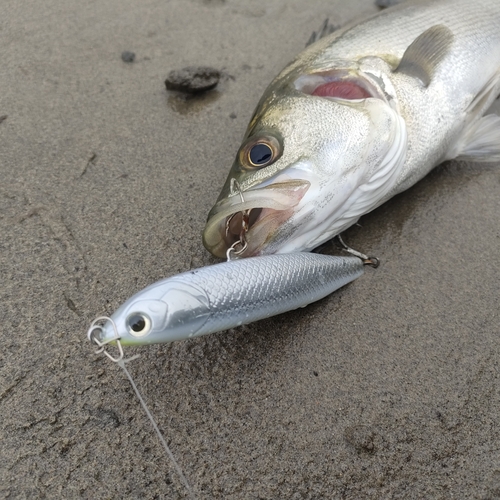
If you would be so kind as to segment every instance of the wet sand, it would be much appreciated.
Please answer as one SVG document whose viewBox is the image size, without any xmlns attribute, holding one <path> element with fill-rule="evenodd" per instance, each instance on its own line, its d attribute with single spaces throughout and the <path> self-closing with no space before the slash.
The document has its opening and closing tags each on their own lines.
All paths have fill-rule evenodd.
<svg viewBox="0 0 500 500">
<path fill-rule="evenodd" d="M 95 316 L 110 313 L 131 294 L 162 277 L 215 262 L 200 244 L 205 218 L 224 181 L 252 111 L 268 82 L 301 48 L 326 17 L 335 25 L 377 10 L 371 0 L 308 2 L 304 0 L 116 1 L 86 3 L 56 0 L 27 4 L 6 0 L 0 26 L 0 44 L 3 53 L 0 81 L 0 133 L 0 302 L 2 311 L 0 369 L 0 497 L 5 498 L 186 498 L 186 493 L 122 371 L 105 358 L 94 354 L 85 332 Z M 351 246 L 380 257 L 382 265 L 335 294 L 303 310 L 219 334 L 175 344 L 126 350 L 142 356 L 128 366 L 198 498 L 250 499 L 391 498 L 500 498 L 499 288 L 500 165 L 479 165 L 451 162 L 441 166 L 419 184 L 366 217 L 344 235 Z M 201 63 L 225 70 L 226 75 L 217 90 L 189 102 L 166 92 L 163 81 L 170 70 Z M 133 64 L 121 61 L 123 50 L 137 54 Z"/>
</svg>

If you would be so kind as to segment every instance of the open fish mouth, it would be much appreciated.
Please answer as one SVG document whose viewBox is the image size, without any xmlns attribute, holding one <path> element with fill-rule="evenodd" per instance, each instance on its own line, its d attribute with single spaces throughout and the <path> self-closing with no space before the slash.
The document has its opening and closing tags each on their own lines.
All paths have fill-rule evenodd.
<svg viewBox="0 0 500 500">
<path fill-rule="evenodd" d="M 311 185 L 310 181 L 302 180 L 289 180 L 284 182 L 276 182 L 263 187 L 242 191 L 220 201 L 215 205 L 209 214 L 203 237 L 203 242 L 208 251 L 217 257 L 224 258 L 229 248 L 239 241 L 243 222 L 243 214 L 246 214 L 248 226 L 245 236 L 247 246 L 240 256 L 245 257 L 258 255 L 263 247 L 272 239 L 278 228 L 288 220 L 295 212 L 295 208 L 300 202 Z"/>
</svg>

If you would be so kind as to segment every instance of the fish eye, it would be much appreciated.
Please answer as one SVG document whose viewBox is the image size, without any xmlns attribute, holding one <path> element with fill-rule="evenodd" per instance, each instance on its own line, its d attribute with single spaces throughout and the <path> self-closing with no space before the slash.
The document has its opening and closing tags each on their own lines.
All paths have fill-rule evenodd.
<svg viewBox="0 0 500 500">
<path fill-rule="evenodd" d="M 151 321 L 147 315 L 140 313 L 133 313 L 127 318 L 126 323 L 130 334 L 136 337 L 141 337 L 147 335 L 151 329 Z"/>
<path fill-rule="evenodd" d="M 281 155 L 281 148 L 280 144 L 276 138 L 268 136 L 263 136 L 265 137 L 252 138 L 248 143 L 244 145 L 240 153 L 240 160 L 243 166 L 248 169 L 255 169 L 267 166 L 277 160 Z"/>
<path fill-rule="evenodd" d="M 272 157 L 272 151 L 271 147 L 267 144 L 262 143 L 258 143 L 251 148 L 249 152 L 249 159 L 251 164 L 258 166 L 267 164 Z"/>
</svg>

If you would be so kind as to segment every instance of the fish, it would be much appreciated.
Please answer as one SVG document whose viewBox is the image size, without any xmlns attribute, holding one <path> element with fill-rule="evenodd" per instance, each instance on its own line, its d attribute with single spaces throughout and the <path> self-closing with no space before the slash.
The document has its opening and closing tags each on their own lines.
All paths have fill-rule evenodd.
<svg viewBox="0 0 500 500">
<path fill-rule="evenodd" d="M 321 299 L 362 275 L 366 264 L 372 265 L 372 261 L 350 256 L 333 256 L 315 253 L 297 252 L 285 254 L 261 256 L 247 259 L 237 259 L 196 269 L 163 279 L 138 292 L 121 305 L 112 316 L 95 319 L 88 331 L 88 338 L 101 346 L 119 339 L 122 345 L 142 345 L 173 342 L 222 331 L 299 308 Z M 101 326 L 99 320 L 105 320 Z"/>
<path fill-rule="evenodd" d="M 223 257 L 229 248 L 237 249 L 241 257 L 312 250 L 357 222 L 359 218 L 416 183 L 443 161 L 453 159 L 481 162 L 500 161 L 500 116 L 486 113 L 500 93 L 500 2 L 496 0 L 413 0 L 383 11 L 374 16 L 336 31 L 307 47 L 272 81 L 257 105 L 220 195 L 208 216 L 203 235 L 204 247 L 216 257 Z M 246 219 L 245 242 L 241 237 L 241 224 Z"/>
</svg>

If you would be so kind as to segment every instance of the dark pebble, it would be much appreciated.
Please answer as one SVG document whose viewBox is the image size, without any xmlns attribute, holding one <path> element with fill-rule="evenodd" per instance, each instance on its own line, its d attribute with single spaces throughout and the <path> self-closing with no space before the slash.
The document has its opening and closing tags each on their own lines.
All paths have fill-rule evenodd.
<svg viewBox="0 0 500 500">
<path fill-rule="evenodd" d="M 134 61 L 136 56 L 135 53 L 128 51 L 124 51 L 121 55 L 122 61 L 128 63 L 133 63 Z"/>
<path fill-rule="evenodd" d="M 98 420 L 99 424 L 103 427 L 109 427 L 116 428 L 120 426 L 120 421 L 118 416 L 114 410 L 108 409 L 98 408 L 94 413 Z"/>
<path fill-rule="evenodd" d="M 214 68 L 201 66 L 197 67 L 192 66 L 178 70 L 174 70 L 170 72 L 165 82 L 167 90 L 173 90 L 193 94 L 206 91 L 212 89 L 218 84 L 220 77 L 220 71 Z"/>
<path fill-rule="evenodd" d="M 376 0 L 375 2 L 376 6 L 380 7 L 381 8 L 385 8 L 390 7 L 401 3 L 405 0 Z"/>
<path fill-rule="evenodd" d="M 0 123 L 1 123 L 8 118 L 8 115 L 4 115 L 0 116 Z"/>
<path fill-rule="evenodd" d="M 344 432 L 344 435 L 348 443 L 352 445 L 358 452 L 374 453 L 375 451 L 374 439 L 376 434 L 373 430 L 366 426 L 360 425 L 354 425 L 356 426 L 347 427 Z"/>
<path fill-rule="evenodd" d="M 236 113 L 233 112 L 229 115 L 231 119 L 236 119 L 237 117 Z"/>
</svg>

